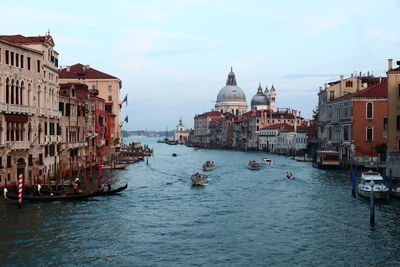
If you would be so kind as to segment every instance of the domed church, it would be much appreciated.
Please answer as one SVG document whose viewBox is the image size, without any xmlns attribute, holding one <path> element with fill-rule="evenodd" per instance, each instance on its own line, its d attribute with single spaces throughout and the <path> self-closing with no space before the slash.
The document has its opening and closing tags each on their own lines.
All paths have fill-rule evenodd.
<svg viewBox="0 0 400 267">
<path fill-rule="evenodd" d="M 264 92 L 263 91 L 260 83 L 256 94 L 252 99 L 251 102 L 251 109 L 254 110 L 271 109 L 275 112 L 277 111 L 276 102 L 276 92 L 274 87 L 272 84 L 271 91 L 270 89 L 269 91 L 267 86 Z"/>
<path fill-rule="evenodd" d="M 247 104 L 246 97 L 242 89 L 237 86 L 235 75 L 231 67 L 226 84 L 226 86 L 221 89 L 218 94 L 216 103 L 215 108 L 216 111 L 220 111 L 222 113 L 229 113 L 233 114 L 237 116 L 241 115 L 247 111 Z"/>
</svg>

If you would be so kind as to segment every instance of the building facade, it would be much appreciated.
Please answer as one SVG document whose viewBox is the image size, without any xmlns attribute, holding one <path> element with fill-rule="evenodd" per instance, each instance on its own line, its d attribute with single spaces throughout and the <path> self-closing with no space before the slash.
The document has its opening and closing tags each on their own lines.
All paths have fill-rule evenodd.
<svg viewBox="0 0 400 267">
<path fill-rule="evenodd" d="M 114 128 L 110 133 L 112 141 L 109 145 L 116 148 L 117 152 L 120 146 L 121 138 L 120 113 L 120 91 L 122 84 L 120 79 L 111 75 L 99 71 L 87 65 L 76 64 L 61 69 L 59 73 L 60 77 L 60 83 L 82 83 L 87 85 L 90 90 L 98 90 L 99 94 L 99 97 L 104 99 L 106 103 L 107 112 L 115 115 Z"/>
<path fill-rule="evenodd" d="M 43 36 L 26 37 L 19 35 L 0 36 L 0 164 L 0 187 L 17 185 L 17 175 L 22 175 L 25 186 L 30 186 L 38 182 L 44 183 L 49 182 L 49 177 L 55 175 L 58 170 L 58 149 L 60 141 L 57 131 L 60 114 L 58 110 L 58 54 L 54 49 L 55 44 L 50 34 Z"/>
</svg>

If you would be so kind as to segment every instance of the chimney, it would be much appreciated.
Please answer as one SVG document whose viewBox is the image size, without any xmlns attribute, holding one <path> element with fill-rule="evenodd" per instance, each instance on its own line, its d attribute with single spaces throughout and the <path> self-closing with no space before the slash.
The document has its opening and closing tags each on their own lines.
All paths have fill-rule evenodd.
<svg viewBox="0 0 400 267">
<path fill-rule="evenodd" d="M 86 65 L 86 70 L 89 70 L 90 69 L 90 65 Z"/>
<path fill-rule="evenodd" d="M 320 86 L 319 89 L 320 92 L 322 92 L 322 86 Z"/>
<path fill-rule="evenodd" d="M 324 83 L 324 88 L 327 89 L 328 85 L 328 83 Z"/>
<path fill-rule="evenodd" d="M 395 62 L 397 63 L 396 64 L 400 67 L 400 60 Z"/>
<path fill-rule="evenodd" d="M 382 77 L 379 77 L 379 83 L 383 82 L 382 81 Z"/>
<path fill-rule="evenodd" d="M 67 72 L 70 72 L 70 66 L 67 66 L 66 69 Z"/>
<path fill-rule="evenodd" d="M 393 59 L 388 59 L 388 71 L 392 70 L 392 65 Z"/>
<path fill-rule="evenodd" d="M 340 81 L 343 81 L 344 77 L 343 75 L 340 75 Z"/>
</svg>

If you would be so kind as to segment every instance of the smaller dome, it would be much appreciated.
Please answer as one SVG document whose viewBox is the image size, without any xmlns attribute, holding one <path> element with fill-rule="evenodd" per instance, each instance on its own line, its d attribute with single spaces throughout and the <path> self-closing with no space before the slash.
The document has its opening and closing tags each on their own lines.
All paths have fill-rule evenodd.
<svg viewBox="0 0 400 267">
<path fill-rule="evenodd" d="M 264 93 L 267 94 L 269 93 L 268 86 L 266 86 Z"/>
<path fill-rule="evenodd" d="M 260 106 L 260 105 L 264 106 L 269 105 L 269 100 L 267 96 L 263 93 L 261 85 L 259 84 L 258 90 L 256 95 L 252 98 L 251 102 L 251 106 Z"/>
</svg>

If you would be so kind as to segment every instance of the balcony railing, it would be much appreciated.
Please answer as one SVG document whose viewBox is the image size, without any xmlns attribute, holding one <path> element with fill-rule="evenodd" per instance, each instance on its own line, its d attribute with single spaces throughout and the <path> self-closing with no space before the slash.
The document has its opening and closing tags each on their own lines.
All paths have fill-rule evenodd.
<svg viewBox="0 0 400 267">
<path fill-rule="evenodd" d="M 24 105 L 12 104 L 0 103 L 0 111 L 2 111 L 10 113 L 16 113 L 29 114 L 33 114 L 36 112 L 35 107 L 31 106 Z"/>
<path fill-rule="evenodd" d="M 4 111 L 3 112 L 7 111 L 7 104 L 3 103 L 0 103 L 0 111 Z"/>
<path fill-rule="evenodd" d="M 14 142 L 9 142 L 7 145 L 9 150 L 21 150 L 30 149 L 30 146 L 31 142 L 29 141 L 12 141 Z"/>
</svg>

